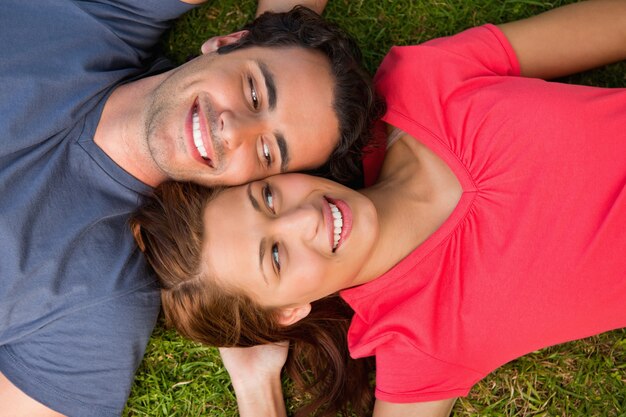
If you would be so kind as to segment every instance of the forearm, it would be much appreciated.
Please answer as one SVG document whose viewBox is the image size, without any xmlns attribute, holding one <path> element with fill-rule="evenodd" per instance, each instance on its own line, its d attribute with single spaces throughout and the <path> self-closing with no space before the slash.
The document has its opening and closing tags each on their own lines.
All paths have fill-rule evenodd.
<svg viewBox="0 0 626 417">
<path fill-rule="evenodd" d="M 322 13 L 327 3 L 327 0 L 258 0 L 257 16 L 267 11 L 280 12 L 290 11 L 295 5 L 301 5 L 309 8 L 320 14 Z"/>
<path fill-rule="evenodd" d="M 241 417 L 254 417 L 258 416 L 277 417 L 286 417 L 286 410 L 282 390 L 280 376 L 267 381 L 255 381 L 249 380 L 238 383 L 232 382 L 235 389 L 239 411 Z"/>
<path fill-rule="evenodd" d="M 547 79 L 563 76 L 597 67 L 626 59 L 626 0 L 589 0 L 564 6 L 524 20 L 499 25 L 515 51 L 520 62 L 522 75 Z"/>
</svg>

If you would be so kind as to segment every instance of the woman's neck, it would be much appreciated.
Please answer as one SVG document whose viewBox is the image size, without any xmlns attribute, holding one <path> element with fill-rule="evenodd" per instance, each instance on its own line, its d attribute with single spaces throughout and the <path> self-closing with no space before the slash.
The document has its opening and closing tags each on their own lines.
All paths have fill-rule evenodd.
<svg viewBox="0 0 626 417">
<path fill-rule="evenodd" d="M 373 186 L 360 192 L 369 197 L 377 209 L 380 230 L 378 239 L 369 262 L 364 268 L 359 278 L 360 284 L 374 279 L 383 274 L 408 255 L 438 229 L 453 212 L 460 199 L 462 192 L 461 185 L 452 171 L 441 158 L 428 148 L 410 136 L 405 134 L 388 150 L 378 182 Z"/>
</svg>

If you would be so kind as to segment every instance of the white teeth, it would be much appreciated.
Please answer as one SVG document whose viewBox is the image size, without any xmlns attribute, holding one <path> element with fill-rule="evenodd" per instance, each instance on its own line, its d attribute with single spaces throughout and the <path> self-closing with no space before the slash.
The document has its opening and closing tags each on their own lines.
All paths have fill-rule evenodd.
<svg viewBox="0 0 626 417">
<path fill-rule="evenodd" d="M 333 245 L 333 250 L 337 248 L 341 235 L 343 223 L 343 220 L 341 212 L 334 204 L 329 202 L 330 207 L 333 218 L 333 228 L 334 226 L 333 235 L 334 242 Z"/>
<path fill-rule="evenodd" d="M 192 120 L 193 136 L 194 143 L 200 154 L 204 159 L 208 159 L 208 154 L 203 144 L 200 129 L 199 117 L 196 109 L 195 108 L 192 116 Z"/>
</svg>

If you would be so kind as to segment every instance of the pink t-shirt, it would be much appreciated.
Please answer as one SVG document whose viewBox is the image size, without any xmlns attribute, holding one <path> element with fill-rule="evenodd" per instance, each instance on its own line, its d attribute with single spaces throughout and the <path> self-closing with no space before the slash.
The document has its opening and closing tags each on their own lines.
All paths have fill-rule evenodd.
<svg viewBox="0 0 626 417">
<path fill-rule="evenodd" d="M 496 26 L 488 25 L 418 46 L 393 48 L 383 63 L 376 77 L 378 87 L 389 103 L 384 121 L 409 133 L 438 154 L 454 172 L 464 191 L 456 209 L 439 229 L 390 271 L 366 285 L 343 291 L 341 295 L 356 312 L 348 335 L 352 357 L 377 356 L 377 398 L 392 402 L 418 402 L 465 396 L 476 382 L 506 362 L 536 349 L 626 326 L 626 89 L 605 89 L 548 82 L 519 76 L 519 65 L 510 44 Z"/>
</svg>

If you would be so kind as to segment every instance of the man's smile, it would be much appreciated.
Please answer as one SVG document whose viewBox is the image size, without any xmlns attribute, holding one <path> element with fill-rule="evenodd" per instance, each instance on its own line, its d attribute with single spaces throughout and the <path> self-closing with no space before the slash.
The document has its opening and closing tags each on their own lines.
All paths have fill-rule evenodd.
<svg viewBox="0 0 626 417">
<path fill-rule="evenodd" d="M 215 151 L 213 147 L 212 137 L 210 135 L 209 123 L 203 115 L 203 113 L 198 103 L 198 99 L 196 99 L 191 110 L 191 118 L 190 122 L 191 126 L 191 137 L 193 142 L 193 146 L 197 152 L 197 156 L 206 164 L 212 168 L 215 168 Z"/>
</svg>

